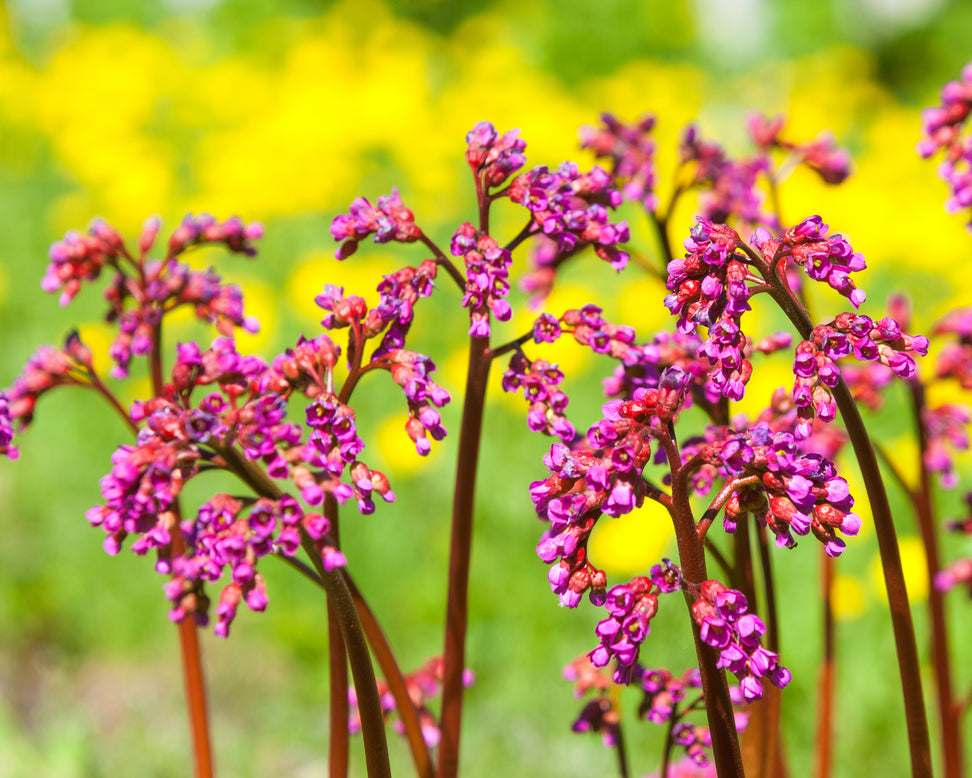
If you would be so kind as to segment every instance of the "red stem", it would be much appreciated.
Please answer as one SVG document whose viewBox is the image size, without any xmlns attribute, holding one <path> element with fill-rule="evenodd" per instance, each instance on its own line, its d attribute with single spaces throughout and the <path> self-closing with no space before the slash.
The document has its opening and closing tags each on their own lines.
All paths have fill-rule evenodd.
<svg viewBox="0 0 972 778">
<path fill-rule="evenodd" d="M 821 548 L 820 580 L 823 609 L 823 660 L 819 669 L 817 692 L 817 711 L 815 727 L 815 755 L 814 774 L 815 778 L 828 778 L 832 774 L 833 752 L 833 715 L 835 684 L 835 636 L 833 606 L 833 588 L 834 568 L 833 559 L 825 554 Z"/>
<path fill-rule="evenodd" d="M 327 602 L 328 650 L 329 676 L 329 778 L 339 778 L 348 774 L 349 764 L 349 712 L 347 652 L 337 615 L 329 596 Z M 327 494 L 324 503 L 324 513 L 331 525 L 331 533 L 337 547 L 339 547 L 339 518 L 337 501 L 332 494 Z"/>
<path fill-rule="evenodd" d="M 949 646 L 943 592 L 930 584 L 928 595 L 931 629 L 930 640 L 938 711 L 940 722 L 944 772 L 949 777 L 962 778 L 965 774 L 963 755 L 960 712 L 954 701 Z M 910 393 L 918 442 L 918 460 L 919 482 L 917 491 L 912 494 L 920 533 L 922 537 L 928 581 L 932 583 L 941 566 L 933 504 L 931 478 L 924 461 L 924 453 L 927 447 L 927 434 L 923 421 L 925 406 L 924 385 L 914 380 L 910 385 Z"/>
<path fill-rule="evenodd" d="M 929 778 L 932 774 L 930 742 L 926 712 L 924 706 L 921 674 L 914 630 L 894 523 L 885 487 L 873 448 L 856 404 L 845 382 L 841 379 L 832 392 L 855 451 L 872 510 L 893 628 L 904 702 L 912 773 L 915 778 Z M 784 284 L 751 248 L 742 243 L 743 248 L 771 285 L 769 292 L 804 339 L 810 339 L 812 324 L 804 311 L 788 292 Z"/>
<path fill-rule="evenodd" d="M 464 685 L 462 679 L 465 663 L 465 647 L 468 613 L 468 583 L 470 564 L 476 472 L 480 445 L 485 397 L 490 363 L 488 337 L 471 337 L 470 342 L 468 373 L 459 440 L 452 519 L 445 633 L 443 697 L 440 727 L 441 733 L 438 772 L 438 778 L 456 778 L 458 771 L 461 722 Z"/>
<path fill-rule="evenodd" d="M 178 624 L 184 682 L 193 743 L 193 754 L 196 778 L 212 778 L 213 772 L 205 686 L 198 642 L 197 628 L 194 618 L 186 616 Z M 177 526 L 172 535 L 172 553 L 177 556 L 183 553 L 185 549 L 181 533 Z"/>
</svg>

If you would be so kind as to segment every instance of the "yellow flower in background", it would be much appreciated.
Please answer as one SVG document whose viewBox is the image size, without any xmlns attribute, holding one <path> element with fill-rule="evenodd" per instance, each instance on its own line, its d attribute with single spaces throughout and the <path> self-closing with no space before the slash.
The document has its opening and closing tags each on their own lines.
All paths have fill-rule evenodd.
<svg viewBox="0 0 972 778">
<path fill-rule="evenodd" d="M 898 537 L 898 545 L 909 599 L 911 603 L 921 603 L 927 598 L 929 585 L 923 544 L 920 538 L 913 536 Z M 883 602 L 887 602 L 887 596 L 880 557 L 875 554 L 870 566 L 870 575 L 873 593 Z"/>
<path fill-rule="evenodd" d="M 849 621 L 857 618 L 865 612 L 868 602 L 866 591 L 861 581 L 857 578 L 849 575 L 838 574 L 834 576 L 831 600 L 835 618 L 844 621 Z"/>
<path fill-rule="evenodd" d="M 652 565 L 660 561 L 674 537 L 671 519 L 666 509 L 652 500 L 646 500 L 643 506 L 620 518 L 602 517 L 590 539 L 589 549 L 591 558 L 609 574 L 620 575 L 646 574 Z"/>
</svg>

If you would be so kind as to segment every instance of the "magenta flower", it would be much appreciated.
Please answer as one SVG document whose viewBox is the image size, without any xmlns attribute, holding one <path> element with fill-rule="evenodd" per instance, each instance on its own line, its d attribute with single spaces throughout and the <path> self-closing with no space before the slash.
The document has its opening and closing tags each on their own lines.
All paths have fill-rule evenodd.
<svg viewBox="0 0 972 778">
<path fill-rule="evenodd" d="M 526 147 L 526 141 L 520 138 L 518 129 L 509 130 L 500 137 L 491 122 L 480 120 L 466 136 L 467 147 L 466 159 L 476 177 L 481 180 L 486 187 L 497 187 L 502 185 L 510 176 L 523 167 L 527 159 L 523 153 Z"/>
<path fill-rule="evenodd" d="M 656 144 L 650 135 L 655 123 L 655 116 L 646 113 L 637 123 L 625 124 L 613 114 L 606 112 L 599 116 L 604 127 L 582 126 L 579 131 L 581 147 L 593 149 L 596 158 L 606 158 L 611 160 L 613 174 L 624 198 L 639 203 L 648 211 L 654 211 L 658 205 L 658 198 L 654 191 L 657 172 L 654 159 Z"/>
<path fill-rule="evenodd" d="M 356 251 L 358 243 L 370 235 L 374 235 L 374 242 L 379 244 L 392 241 L 399 242 L 413 242 L 422 236 L 422 230 L 415 225 L 413 212 L 403 205 L 397 190 L 393 189 L 392 194 L 380 196 L 375 207 L 365 198 L 358 198 L 353 201 L 348 214 L 340 215 L 333 220 L 330 230 L 333 239 L 343 242 L 336 253 L 336 259 L 342 260 L 350 256 Z"/>
<path fill-rule="evenodd" d="M 463 258 L 467 277 L 462 305 L 470 310 L 471 325 L 468 334 L 486 338 L 490 333 L 490 315 L 501 321 L 508 321 L 512 315 L 512 310 L 506 298 L 509 293 L 508 269 L 512 261 L 510 252 L 500 247 L 494 239 L 487 235 L 479 233 L 473 225 L 467 222 L 462 225 L 453 237 L 450 246 L 452 255 Z"/>
<path fill-rule="evenodd" d="M 617 270 L 621 270 L 628 263 L 629 255 L 617 246 L 630 240 L 627 222 L 609 222 L 609 208 L 616 208 L 621 203 L 621 193 L 614 189 L 611 176 L 597 165 L 587 173 L 581 173 L 575 163 L 565 162 L 553 172 L 543 165 L 516 177 L 510 184 L 509 193 L 511 200 L 527 208 L 532 214 L 535 226 L 544 235 L 555 242 L 558 254 L 569 254 L 587 245 L 593 245 L 597 255 Z"/>
</svg>

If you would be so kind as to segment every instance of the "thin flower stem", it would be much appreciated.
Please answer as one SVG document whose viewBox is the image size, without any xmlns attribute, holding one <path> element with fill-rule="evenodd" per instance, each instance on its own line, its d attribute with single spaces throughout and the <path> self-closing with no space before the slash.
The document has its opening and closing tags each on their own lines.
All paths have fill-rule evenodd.
<svg viewBox="0 0 972 778">
<path fill-rule="evenodd" d="M 329 668 L 329 778 L 342 778 L 347 776 L 349 767 L 349 713 L 347 653 L 337 613 L 330 597 L 327 597 L 328 658 Z M 335 547 L 339 548 L 339 515 L 337 501 L 332 494 L 327 494 L 324 503 L 324 513 L 331 525 L 331 534 L 334 539 Z"/>
<path fill-rule="evenodd" d="M 466 280 L 453 263 L 436 244 L 423 233 L 419 238 L 434 254 L 437 264 L 445 269 L 449 275 L 457 285 L 460 291 L 465 291 L 466 284 Z"/>
<path fill-rule="evenodd" d="M 507 251 L 511 252 L 530 236 L 537 234 L 538 230 L 534 228 L 534 223 L 531 215 L 531 218 L 516 236 L 504 247 Z"/>
<path fill-rule="evenodd" d="M 767 649 L 780 654 L 779 621 L 774 579 L 769 548 L 768 534 L 765 526 L 757 525 L 757 537 L 761 571 L 765 601 L 765 612 L 767 627 Z M 787 773 L 783 760 L 783 751 L 780 741 L 781 695 L 779 690 L 774 687 L 768 689 L 770 705 L 767 718 L 769 725 L 764 738 L 765 744 L 760 776 L 774 775 L 779 778 Z"/>
<path fill-rule="evenodd" d="M 467 378 L 459 441 L 453 504 L 445 627 L 444 671 L 439 761 L 437 775 L 441 778 L 457 778 L 459 762 L 459 747 L 464 686 L 462 680 L 465 663 L 465 647 L 468 613 L 468 585 L 470 566 L 476 474 L 481 437 L 485 398 L 490 364 L 488 337 L 471 337 Z"/>
<path fill-rule="evenodd" d="M 949 777 L 962 778 L 965 774 L 962 743 L 961 722 L 954 704 L 951 665 L 943 592 L 931 585 L 928 592 L 928 603 L 931 626 L 931 651 L 941 735 L 944 772 Z M 926 406 L 924 386 L 917 380 L 908 384 L 918 444 L 918 460 L 919 484 L 912 496 L 924 552 L 928 580 L 932 582 L 941 567 L 930 474 L 924 460 L 924 453 L 928 445 L 927 434 L 923 419 Z"/>
<path fill-rule="evenodd" d="M 856 404 L 845 382 L 841 378 L 833 393 L 858 460 L 874 518 L 893 629 L 904 701 L 912 774 L 916 778 L 926 778 L 932 775 L 931 754 L 927 718 L 924 706 L 919 658 L 894 523 L 885 487 L 875 453 Z M 768 266 L 750 248 L 748 252 L 771 285 L 770 294 L 804 339 L 810 339 L 813 324 L 795 301 L 779 278 L 770 273 Z"/>
<path fill-rule="evenodd" d="M 617 753 L 618 771 L 620 778 L 629 778 L 629 768 L 621 718 L 621 686 L 615 685 L 611 691 L 612 702 L 614 709 L 618 716 L 617 727 L 617 741 L 615 748 Z"/>
<path fill-rule="evenodd" d="M 326 570 L 310 536 L 302 531 L 302 546 L 310 558 L 324 587 L 328 602 L 333 605 L 347 652 L 355 687 L 359 710 L 368 778 L 391 778 L 384 722 L 374 673 L 362 626 L 346 583 L 339 570 Z"/>
<path fill-rule="evenodd" d="M 342 568 L 342 574 L 353 599 L 368 642 L 396 702 L 396 708 L 405 730 L 415 765 L 417 775 L 421 778 L 434 778 L 434 768 L 428 748 L 423 736 L 417 710 L 408 692 L 404 677 L 381 627 L 350 574 Z M 293 568 L 317 586 L 323 588 L 323 584 L 317 573 L 305 563 L 293 557 L 277 554 L 279 559 Z"/>
<path fill-rule="evenodd" d="M 197 778 L 211 778 L 213 771 L 204 676 L 198 642 L 197 627 L 193 618 L 182 618 L 178 626 L 185 688 L 192 732 L 195 769 Z M 163 382 L 161 356 L 161 321 L 153 326 L 153 335 L 149 361 L 154 396 L 161 397 L 163 392 Z M 172 553 L 176 556 L 183 554 L 186 549 L 178 523 L 172 535 Z M 178 501 L 176 505 L 178 516 Z"/>
<path fill-rule="evenodd" d="M 212 754 L 211 750 L 205 684 L 198 641 L 197 626 L 193 617 L 187 615 L 178 624 L 184 682 L 193 741 L 194 766 L 196 778 L 212 778 L 213 774 Z M 177 526 L 172 535 L 172 553 L 177 556 L 185 552 L 182 535 Z"/>
<path fill-rule="evenodd" d="M 302 546 L 310 559 L 338 619 L 357 695 L 367 767 L 369 778 L 390 778 L 390 772 L 384 722 L 368 647 L 353 599 L 339 570 L 327 571 L 309 535 L 302 529 Z M 262 471 L 243 457 L 232 445 L 219 448 L 217 452 L 226 463 L 227 468 L 259 495 L 278 500 L 284 493 Z"/>
<path fill-rule="evenodd" d="M 138 426 L 124 409 L 117 398 L 101 381 L 93 372 L 89 374 L 90 386 L 104 398 L 109 403 L 112 408 L 123 420 L 133 433 L 138 434 Z"/>
<path fill-rule="evenodd" d="M 659 774 L 660 778 L 668 778 L 672 750 L 674 745 L 673 732 L 675 724 L 679 717 L 675 708 L 669 717 L 665 738 L 661 764 L 659 770 Z"/>
<path fill-rule="evenodd" d="M 424 738 L 416 707 L 409 694 L 403 674 L 391 649 L 390 645 L 377 620 L 349 573 L 345 570 L 343 575 L 355 604 L 368 641 L 396 703 L 396 707 L 408 740 L 417 774 L 421 778 L 434 778 L 434 767 L 429 750 Z"/>
<path fill-rule="evenodd" d="M 491 360 L 495 359 L 511 351 L 518 350 L 526 343 L 533 339 L 533 331 L 531 330 L 517 338 L 498 347 L 488 350 L 487 357 Z"/>
<path fill-rule="evenodd" d="M 814 778 L 828 778 L 832 774 L 833 762 L 833 712 L 835 692 L 835 672 L 836 668 L 834 615 L 833 610 L 833 582 L 834 572 L 833 559 L 827 556 L 821 548 L 820 580 L 821 596 L 823 608 L 823 657 L 818 671 L 817 706 L 814 743 Z"/>
</svg>

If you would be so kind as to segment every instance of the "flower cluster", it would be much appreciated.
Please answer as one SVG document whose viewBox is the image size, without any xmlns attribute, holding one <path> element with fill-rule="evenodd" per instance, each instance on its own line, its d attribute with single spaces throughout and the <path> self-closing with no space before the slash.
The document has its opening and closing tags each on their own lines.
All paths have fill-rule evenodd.
<svg viewBox="0 0 972 778">
<path fill-rule="evenodd" d="M 448 391 L 434 383 L 430 375 L 436 368 L 431 359 L 424 355 L 398 348 L 386 356 L 392 378 L 402 389 L 408 403 L 409 418 L 406 424 L 406 431 L 420 455 L 427 455 L 432 448 L 427 435 L 438 441 L 445 437 L 446 431 L 441 422 L 441 416 L 436 409 L 445 405 L 451 398 Z"/>
<path fill-rule="evenodd" d="M 760 252 L 766 262 L 773 266 L 790 259 L 802 268 L 811 279 L 824 282 L 848 299 L 856 309 L 866 298 L 865 293 L 855 285 L 849 274 L 866 269 L 866 264 L 863 255 L 856 253 L 845 238 L 839 234 L 827 236 L 829 226 L 823 223 L 821 217 L 816 215 L 807 218 L 795 226 L 785 231 L 780 239 L 772 238 L 766 230 L 758 229 L 752 237 L 752 243 Z"/>
<path fill-rule="evenodd" d="M 967 586 L 970 596 L 972 596 L 972 558 L 960 558 L 935 574 L 933 582 L 936 589 L 940 591 L 947 591 L 961 585 Z M 946 528 L 954 532 L 963 534 L 967 537 L 972 535 L 972 493 L 967 493 L 964 497 L 964 502 L 969 513 L 965 518 L 951 521 L 946 524 Z"/>
<path fill-rule="evenodd" d="M 699 201 L 699 210 L 702 218 L 718 224 L 726 224 L 732 217 L 750 225 L 764 224 L 776 227 L 776 218 L 762 210 L 763 196 L 757 185 L 760 174 L 766 174 L 769 169 L 769 161 L 762 153 L 746 159 L 736 160 L 730 159 L 719 145 L 702 139 L 696 126 L 692 123 L 685 128 L 680 139 L 679 152 L 681 164 L 696 163 L 691 186 L 702 189 Z"/>
<path fill-rule="evenodd" d="M 574 697 L 581 698 L 593 690 L 595 696 L 585 704 L 571 728 L 574 733 L 595 732 L 600 733 L 604 747 L 616 747 L 620 742 L 620 712 L 616 703 L 616 698 L 608 694 L 613 685 L 611 679 L 602 671 L 593 665 L 586 654 L 574 660 L 563 669 L 563 679 L 574 683 Z"/>
<path fill-rule="evenodd" d="M 502 380 L 503 391 L 513 392 L 521 388 L 529 406 L 526 422 L 530 430 L 558 437 L 566 443 L 570 443 L 575 437 L 575 428 L 567 419 L 564 413 L 569 400 L 566 394 L 558 388 L 563 380 L 563 373 L 554 365 L 543 359 L 530 361 L 520 350 L 513 354 Z"/>
<path fill-rule="evenodd" d="M 523 153 L 526 147 L 526 141 L 520 138 L 518 129 L 509 130 L 500 137 L 493 125 L 487 121 L 479 121 L 466 136 L 467 149 L 466 159 L 478 181 L 481 180 L 486 187 L 496 187 L 501 185 L 514 173 L 523 167 L 527 159 Z"/>
<path fill-rule="evenodd" d="M 7 397 L 4 393 L 0 393 L 0 454 L 11 460 L 17 459 L 19 455 L 18 447 L 12 444 L 14 436 L 14 432 L 9 405 Z"/>
<path fill-rule="evenodd" d="M 67 305 L 79 291 L 82 282 L 96 280 L 106 265 L 117 272 L 103 295 L 110 305 L 105 321 L 118 324 L 118 332 L 108 352 L 115 364 L 111 374 L 118 378 L 126 377 L 132 357 L 150 355 L 156 330 L 165 314 L 180 306 L 190 306 L 200 320 L 214 324 L 222 335 L 231 335 L 235 326 L 254 333 L 259 327 L 257 320 L 244 314 L 241 290 L 235 284 L 224 285 L 214 270 L 195 271 L 175 258 L 191 247 L 209 243 L 222 243 L 232 252 L 253 256 L 256 252 L 250 241 L 263 236 L 260 223 L 245 224 L 236 217 L 220 222 L 208 214 L 190 215 L 172 232 L 164 260 L 147 259 L 159 231 L 159 220 L 154 216 L 147 221 L 138 240 L 138 252 L 133 256 L 120 235 L 104 221 L 96 220 L 86 235 L 73 231 L 51 247 L 49 266 L 41 286 L 47 291 L 61 291 L 61 305 Z"/>
<path fill-rule="evenodd" d="M 960 80 L 947 83 L 941 91 L 942 105 L 925 109 L 922 115 L 924 137 L 917 146 L 918 154 L 927 159 L 941 149 L 944 153 L 944 158 L 938 170 L 939 174 L 949 185 L 952 193 L 945 205 L 947 212 L 954 213 L 972 206 L 972 137 L 963 131 L 972 108 L 972 63 L 963 69 Z M 972 218 L 966 227 L 972 232 Z"/>
<path fill-rule="evenodd" d="M 824 182 L 830 184 L 841 184 L 850 174 L 850 157 L 847 151 L 837 146 L 833 136 L 827 132 L 822 132 L 815 140 L 800 144 L 783 139 L 781 135 L 785 122 L 785 117 L 781 115 L 771 118 L 759 113 L 753 113 L 748 118 L 747 125 L 752 140 L 761 150 L 768 151 L 775 148 L 785 151 L 819 175 Z"/>
<path fill-rule="evenodd" d="M 582 126 L 579 132 L 581 147 L 593 150 L 597 158 L 609 158 L 612 162 L 612 170 L 623 196 L 627 200 L 638 202 L 648 211 L 654 211 L 658 205 L 658 198 L 654 191 L 657 172 L 654 158 L 656 145 L 650 134 L 655 124 L 655 116 L 646 113 L 637 123 L 627 124 L 611 113 L 605 112 L 599 116 L 603 127 Z"/>
<path fill-rule="evenodd" d="M 340 215 L 333 220 L 330 231 L 334 240 L 342 242 L 336 254 L 336 258 L 340 260 L 351 256 L 356 250 L 359 242 L 373 234 L 375 243 L 398 242 L 414 242 L 422 236 L 422 230 L 415 224 L 413 212 L 403 205 L 397 189 L 393 189 L 391 194 L 378 197 L 376 206 L 372 205 L 367 199 L 358 197 L 351 205 L 349 213 Z"/>
<path fill-rule="evenodd" d="M 812 419 L 816 416 L 828 422 L 835 418 L 837 408 L 831 390 L 841 381 L 841 371 L 835 361 L 853 354 L 858 360 L 876 362 L 884 365 L 900 378 L 912 378 L 917 370 L 912 354 L 927 354 L 928 340 L 923 336 L 911 336 L 903 333 L 895 320 L 887 317 L 876 323 L 867 316 L 845 312 L 838 315 L 833 322 L 815 327 L 809 340 L 803 341 L 796 347 L 793 368 L 795 378 L 793 397 L 799 409 L 800 421 L 795 430 L 797 437 L 806 438 L 810 435 Z"/>
<path fill-rule="evenodd" d="M 967 406 L 947 403 L 935 408 L 927 407 L 923 409 L 922 420 L 927 438 L 927 443 L 923 455 L 925 466 L 930 473 L 939 473 L 941 485 L 945 488 L 953 488 L 959 483 L 950 449 L 967 451 L 970 445 L 969 424 L 972 419 L 972 414 Z"/>
<path fill-rule="evenodd" d="M 555 242 L 558 254 L 572 253 L 586 245 L 593 245 L 597 255 L 617 270 L 624 268 L 629 260 L 629 254 L 618 248 L 618 244 L 627 242 L 630 236 L 627 223 L 623 221 L 614 223 L 609 222 L 609 208 L 614 208 L 621 203 L 621 195 L 613 186 L 612 176 L 596 165 L 587 173 L 581 173 L 575 163 L 564 162 L 553 172 L 543 165 L 517 177 L 510 183 L 509 192 L 510 199 L 525 207 L 532 213 L 533 221 L 540 232 Z"/>
<path fill-rule="evenodd" d="M 692 332 L 698 324 L 708 328 L 708 340 L 699 347 L 698 354 L 705 357 L 711 365 L 709 380 L 718 394 L 736 400 L 741 399 L 752 372 L 752 365 L 743 353 L 748 340 L 740 328 L 741 315 L 749 309 L 750 281 L 758 281 L 737 252 L 741 239 L 734 229 L 700 217 L 690 236 L 685 242 L 686 254 L 685 259 L 669 262 L 667 288 L 671 293 L 665 299 L 665 305 L 678 319 L 678 330 L 684 333 Z"/>
<path fill-rule="evenodd" d="M 93 377 L 92 352 L 81 340 L 77 332 L 70 332 L 67 337 L 64 346 L 59 349 L 49 345 L 40 346 L 28 360 L 21 374 L 14 381 L 12 386 L 3 393 L 5 418 L 18 425 L 20 430 L 26 429 L 32 421 L 37 400 L 45 393 L 60 386 L 89 384 Z"/>
<path fill-rule="evenodd" d="M 752 513 L 762 526 L 768 526 L 775 535 L 778 546 L 791 547 L 795 545 L 793 534 L 805 536 L 811 533 L 824 544 L 827 555 L 838 556 L 846 545 L 836 534 L 837 529 L 845 535 L 855 535 L 861 526 L 860 518 L 851 511 L 853 503 L 846 481 L 837 475 L 833 463 L 816 453 L 805 453 L 794 435 L 786 431 L 774 431 L 769 423 L 761 422 L 741 432 L 710 425 L 703 441 L 683 446 L 682 459 L 693 458 L 700 470 L 708 465 L 708 473 L 701 477 L 706 489 L 717 474 L 734 480 L 725 503 L 724 526 L 727 532 L 734 532 L 738 523 Z"/>
<path fill-rule="evenodd" d="M 119 233 L 105 221 L 96 218 L 92 223 L 87 234 L 70 230 L 62 240 L 52 244 L 49 254 L 50 262 L 41 283 L 42 288 L 49 292 L 61 291 L 60 304 L 67 305 L 80 290 L 82 283 L 96 280 L 106 265 L 122 273 L 121 263 L 137 264 L 135 258 L 129 251 Z M 166 259 L 172 259 L 192 246 L 207 243 L 222 243 L 232 252 L 253 256 L 256 252 L 250 241 L 263 237 L 263 227 L 258 223 L 245 224 L 235 216 L 222 222 L 207 214 L 194 215 L 188 214 L 170 236 Z M 161 225 L 158 217 L 151 217 L 146 221 L 138 240 L 138 264 L 143 264 L 154 243 Z"/>
<path fill-rule="evenodd" d="M 742 695 L 746 701 L 759 700 L 763 694 L 761 679 L 766 679 L 779 688 L 785 687 L 791 679 L 789 671 L 778 662 L 778 655 L 762 646 L 761 640 L 766 630 L 765 624 L 754 614 L 748 612 L 748 604 L 744 595 L 712 579 L 701 583 L 698 597 L 692 607 L 693 618 L 700 627 L 701 640 L 721 653 L 718 665 L 729 670 L 739 679 Z"/>
<path fill-rule="evenodd" d="M 462 305 L 470 310 L 471 325 L 468 334 L 484 338 L 490 334 L 490 313 L 500 321 L 508 321 L 512 315 L 512 310 L 507 300 L 510 288 L 508 278 L 510 265 L 512 261 L 510 252 L 500 247 L 492 237 L 478 232 L 472 224 L 465 222 L 452 238 L 450 248 L 452 255 L 463 258 L 467 277 Z"/>
<path fill-rule="evenodd" d="M 940 378 L 955 378 L 963 389 L 972 389 L 972 306 L 957 309 L 948 313 L 935 325 L 934 333 L 956 335 L 955 339 L 947 343 L 941 350 L 936 363 L 936 376 Z"/>
<path fill-rule="evenodd" d="M 404 347 L 405 340 L 414 318 L 414 307 L 419 298 L 428 298 L 433 292 L 438 267 L 435 260 L 429 258 L 415 267 L 406 267 L 385 276 L 377 288 L 380 298 L 378 313 L 381 319 L 389 325 L 380 345 L 372 355 L 373 359 L 395 349 Z"/>
<path fill-rule="evenodd" d="M 648 485 L 640 475 L 651 455 L 652 426 L 656 418 L 672 419 L 684 398 L 684 387 L 672 389 L 663 378 L 660 389 L 638 389 L 630 401 L 612 400 L 604 405 L 602 420 L 592 426 L 583 440 L 572 450 L 562 443 L 555 443 L 543 461 L 552 475 L 531 485 L 531 496 L 541 519 L 551 524 L 537 546 L 538 557 L 552 566 L 548 574 L 551 587 L 565 607 L 575 607 L 586 590 L 592 602 L 599 605 L 605 601 L 606 574 L 592 565 L 587 556 L 587 540 L 602 513 L 616 518 L 641 506 L 648 492 Z"/>
<path fill-rule="evenodd" d="M 436 722 L 436 718 L 428 707 L 429 702 L 441 694 L 444 672 L 444 662 L 440 656 L 427 660 L 420 668 L 403 677 L 409 698 L 416 708 L 425 742 L 431 748 L 438 745 L 441 735 Z M 397 703 L 387 682 L 379 678 L 377 686 L 382 712 L 386 721 L 390 719 L 397 709 Z M 357 734 L 361 729 L 361 723 L 356 692 L 353 686 L 348 691 L 350 709 L 348 726 L 350 734 Z M 474 684 L 475 677 L 471 670 L 465 668 L 462 678 L 463 685 L 467 688 Z M 393 727 L 399 735 L 405 736 L 405 728 L 400 719 L 395 719 Z"/>
</svg>

